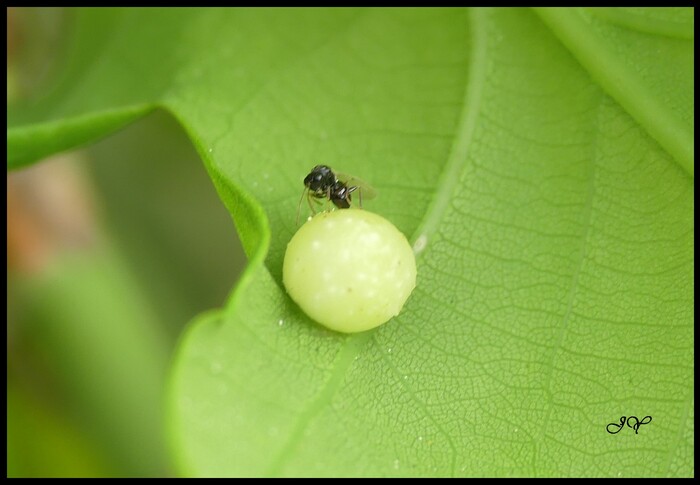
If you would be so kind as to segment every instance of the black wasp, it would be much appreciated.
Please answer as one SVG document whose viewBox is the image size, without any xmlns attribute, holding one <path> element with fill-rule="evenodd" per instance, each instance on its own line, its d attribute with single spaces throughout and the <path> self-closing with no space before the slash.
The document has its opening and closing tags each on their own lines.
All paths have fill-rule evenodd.
<svg viewBox="0 0 700 485">
<path fill-rule="evenodd" d="M 350 208 L 351 194 L 356 191 L 359 193 L 359 205 L 362 209 L 362 198 L 370 199 L 376 196 L 376 191 L 370 186 L 359 178 L 338 172 L 334 172 L 331 168 L 325 165 L 316 165 L 304 179 L 305 188 L 299 203 L 297 214 L 297 223 L 298 225 L 299 211 L 304 195 L 306 195 L 309 206 L 314 214 L 316 213 L 312 203 L 312 199 L 318 201 L 325 198 L 339 208 Z"/>
</svg>

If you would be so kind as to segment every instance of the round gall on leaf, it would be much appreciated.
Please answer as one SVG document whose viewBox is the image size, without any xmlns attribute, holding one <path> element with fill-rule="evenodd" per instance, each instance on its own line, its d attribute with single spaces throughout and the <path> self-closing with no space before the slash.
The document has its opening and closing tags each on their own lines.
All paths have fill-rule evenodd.
<svg viewBox="0 0 700 485">
<path fill-rule="evenodd" d="M 344 333 L 360 332 L 379 326 L 398 314 L 414 288 L 416 281 L 416 266 L 413 251 L 405 237 L 392 223 L 377 214 L 357 209 L 344 209 L 319 214 L 302 226 L 288 243 L 283 266 L 283 281 L 288 293 L 309 317 L 329 328 Z"/>
</svg>

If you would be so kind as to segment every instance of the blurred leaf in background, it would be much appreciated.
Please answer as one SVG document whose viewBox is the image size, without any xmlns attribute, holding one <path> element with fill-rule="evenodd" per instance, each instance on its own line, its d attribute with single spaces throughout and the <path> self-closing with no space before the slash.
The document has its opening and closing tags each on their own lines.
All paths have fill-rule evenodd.
<svg viewBox="0 0 700 485">
<path fill-rule="evenodd" d="M 577 9 L 83 9 L 74 11 L 72 42 L 55 86 L 43 98 L 12 105 L 8 111 L 8 168 L 22 167 L 43 156 L 92 141 L 159 107 L 170 112 L 186 131 L 237 228 L 250 263 L 224 307 L 193 320 L 183 335 L 172 363 L 167 404 L 174 465 L 183 476 L 693 476 L 693 99 L 694 10 L 687 8 L 597 10 Z M 369 209 L 388 217 L 417 245 L 419 284 L 402 314 L 377 330 L 347 337 L 317 327 L 290 302 L 280 282 L 284 249 L 293 232 L 301 179 L 315 163 L 326 163 L 370 181 L 381 193 Z M 169 203 L 134 223 L 120 240 L 138 268 L 129 272 L 151 290 L 137 290 L 116 274 L 109 282 L 134 289 L 132 315 L 159 307 L 157 294 L 199 294 L 191 282 L 157 282 L 150 267 L 160 267 L 174 280 L 198 271 L 173 259 L 178 247 L 183 255 L 198 238 L 187 232 L 162 245 L 138 242 L 141 226 L 163 231 L 184 210 Z M 154 180 L 153 193 L 189 191 L 189 187 L 168 184 L 169 166 L 147 167 L 160 151 L 157 143 L 121 183 L 124 188 L 136 179 Z M 605 425 L 629 414 L 653 416 L 653 423 L 637 434 L 608 435 Z M 144 208 L 139 202 L 116 200 L 117 207 Z M 178 308 L 162 308 L 153 314 L 179 314 Z M 61 297 L 46 306 L 61 308 Z M 140 334 L 144 348 L 152 338 Z"/>
<path fill-rule="evenodd" d="M 72 152 L 25 171 L 8 176 L 8 476 L 161 476 L 173 473 L 163 435 L 163 390 L 169 356 L 184 324 L 198 312 L 222 304 L 245 261 L 230 218 L 216 196 L 192 146 L 172 118 L 159 112 L 81 152 Z M 45 49 L 44 58 L 60 55 L 60 41 L 44 39 L 46 23 L 62 23 L 66 11 L 38 9 L 10 9 L 8 23 L 21 41 L 31 42 L 33 51 Z M 8 58 L 8 66 L 22 79 L 30 72 L 41 71 L 39 59 L 25 57 L 23 48 L 17 47 L 21 55 Z M 36 88 L 22 80 L 17 86 L 23 97 Z"/>
</svg>

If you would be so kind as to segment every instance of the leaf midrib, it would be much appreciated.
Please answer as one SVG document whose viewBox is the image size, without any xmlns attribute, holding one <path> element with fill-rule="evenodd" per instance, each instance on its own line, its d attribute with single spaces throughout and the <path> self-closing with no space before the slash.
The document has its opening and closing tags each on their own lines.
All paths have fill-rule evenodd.
<svg viewBox="0 0 700 485">
<path fill-rule="evenodd" d="M 470 21 L 473 40 L 473 50 L 469 65 L 468 78 L 461 116 L 457 126 L 457 134 L 441 177 L 435 189 L 435 196 L 425 215 L 421 224 L 411 238 L 411 243 L 415 245 L 419 239 L 429 241 L 435 233 L 456 191 L 461 179 L 460 175 L 468 161 L 469 148 L 474 134 L 477 119 L 480 112 L 480 103 L 486 78 L 486 54 L 487 36 L 486 32 L 487 12 L 486 8 L 473 8 L 470 12 Z M 422 250 L 417 252 L 417 257 Z"/>
<path fill-rule="evenodd" d="M 420 236 L 430 237 L 434 234 L 452 198 L 460 180 L 459 176 L 467 162 L 467 156 L 474 131 L 486 74 L 486 9 L 475 8 L 470 11 L 470 25 L 473 38 L 473 46 L 462 112 L 456 130 L 456 136 L 445 169 L 435 190 L 436 196 L 427 211 L 422 223 L 411 239 L 413 243 Z M 347 371 L 366 344 L 374 338 L 375 332 L 369 331 L 353 335 L 347 338 L 334 363 L 328 379 L 315 398 L 301 414 L 284 446 L 271 463 L 266 476 L 279 476 L 287 459 L 302 437 L 304 431 L 315 417 L 330 403 L 335 393 L 342 383 Z M 454 477 L 454 470 L 456 455 L 454 445 L 445 431 L 441 429 L 450 443 L 453 451 L 450 475 Z"/>
</svg>

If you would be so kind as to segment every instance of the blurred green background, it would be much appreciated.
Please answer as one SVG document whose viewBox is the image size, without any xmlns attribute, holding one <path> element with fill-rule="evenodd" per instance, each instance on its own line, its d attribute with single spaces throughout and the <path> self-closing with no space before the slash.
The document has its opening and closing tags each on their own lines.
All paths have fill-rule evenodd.
<svg viewBox="0 0 700 485">
<path fill-rule="evenodd" d="M 7 477 L 173 476 L 164 433 L 163 394 L 168 363 L 183 326 L 199 312 L 222 305 L 246 262 L 232 222 L 220 201 L 198 155 L 176 122 L 166 114 L 158 111 L 121 132 L 82 150 L 63 154 L 7 176 L 8 309 L 7 330 Z M 41 96 L 60 60 L 71 21 L 71 11 L 45 8 L 8 8 L 7 102 Z"/>
</svg>

